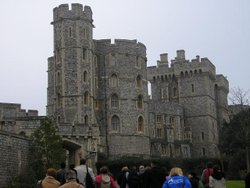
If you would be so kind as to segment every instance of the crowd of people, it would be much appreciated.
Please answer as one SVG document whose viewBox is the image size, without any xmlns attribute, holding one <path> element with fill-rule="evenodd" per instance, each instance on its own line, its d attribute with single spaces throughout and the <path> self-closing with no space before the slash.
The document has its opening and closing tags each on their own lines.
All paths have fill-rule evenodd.
<svg viewBox="0 0 250 188">
<path fill-rule="evenodd" d="M 137 169 L 136 165 L 129 168 L 126 166 L 123 167 L 118 175 L 114 178 L 113 174 L 109 170 L 107 166 L 102 166 L 99 171 L 99 174 L 95 176 L 94 172 L 91 168 L 87 166 L 85 159 L 81 159 L 79 166 L 70 165 L 69 169 L 67 171 L 65 163 L 61 163 L 61 169 L 57 170 L 50 168 L 47 171 L 46 177 L 38 183 L 38 187 L 47 188 L 226 188 L 225 174 L 221 170 L 218 165 L 213 165 L 212 163 L 208 163 L 206 167 L 202 172 L 200 178 L 197 177 L 196 173 L 192 172 L 185 174 L 183 173 L 182 169 L 178 167 L 173 167 L 168 173 L 167 169 L 159 166 L 156 161 L 152 161 L 149 166 L 140 165 Z M 247 181 L 249 182 L 249 177 L 246 181 L 246 188 L 248 188 Z"/>
</svg>

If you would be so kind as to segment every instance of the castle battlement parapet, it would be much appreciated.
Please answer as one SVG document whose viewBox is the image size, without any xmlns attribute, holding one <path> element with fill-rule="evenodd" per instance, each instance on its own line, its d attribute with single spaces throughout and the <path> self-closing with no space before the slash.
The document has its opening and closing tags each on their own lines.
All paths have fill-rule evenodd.
<svg viewBox="0 0 250 188">
<path fill-rule="evenodd" d="M 175 59 L 171 60 L 171 64 L 169 67 L 168 60 L 168 54 L 166 53 L 159 56 L 161 57 L 159 61 L 157 61 L 157 66 L 152 66 L 147 68 L 148 78 L 150 80 L 154 78 L 161 78 L 168 77 L 168 78 L 173 76 L 178 77 L 183 76 L 192 75 L 200 73 L 207 73 L 211 76 L 215 78 L 215 66 L 211 63 L 209 59 L 205 57 L 203 58 L 198 57 L 200 56 L 196 56 L 196 59 L 190 60 L 185 59 L 185 51 L 183 50 L 177 50 L 177 56 Z"/>
<path fill-rule="evenodd" d="M 60 21 L 63 19 L 84 19 L 89 20 L 92 24 L 92 11 L 90 7 L 88 6 L 84 6 L 84 10 L 82 4 L 74 3 L 72 4 L 71 5 L 71 9 L 70 9 L 68 4 L 63 4 L 58 7 L 54 8 L 53 10 L 54 22 Z"/>
<path fill-rule="evenodd" d="M 111 42 L 111 39 L 102 39 L 100 40 L 95 40 L 96 45 L 96 49 L 97 51 L 101 51 L 107 54 L 108 53 L 116 53 L 130 55 L 140 56 L 144 58 L 146 58 L 146 46 L 143 44 L 139 42 L 136 41 L 138 40 L 117 39 L 114 40 L 114 43 Z"/>
</svg>

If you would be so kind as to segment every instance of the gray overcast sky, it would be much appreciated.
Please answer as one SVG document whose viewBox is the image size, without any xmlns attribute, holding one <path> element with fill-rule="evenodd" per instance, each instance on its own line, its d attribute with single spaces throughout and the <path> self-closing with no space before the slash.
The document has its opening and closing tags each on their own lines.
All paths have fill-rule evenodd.
<svg viewBox="0 0 250 188">
<path fill-rule="evenodd" d="M 177 49 L 185 49 L 187 59 L 193 59 L 197 55 L 209 58 L 212 63 L 216 66 L 218 74 L 224 74 L 228 79 L 230 84 L 230 88 L 238 86 L 246 90 L 250 89 L 249 81 L 250 69 L 250 0 L 244 0 L 129 0 L 85 0 L 81 1 L 43 0 L 5 0 L 1 2 L 0 11 L 0 86 L 1 90 L 0 95 L 0 102 L 20 103 L 23 109 L 35 109 L 39 110 L 39 115 L 46 115 L 47 91 L 47 58 L 53 55 L 53 29 L 50 23 L 53 18 L 53 8 L 62 4 L 78 3 L 91 6 L 93 12 L 94 26 L 94 38 L 98 39 L 111 38 L 112 40 L 117 38 L 128 39 L 135 39 L 145 44 L 147 48 L 148 66 L 155 65 L 161 53 L 169 53 L 169 59 L 175 58 Z"/>
</svg>

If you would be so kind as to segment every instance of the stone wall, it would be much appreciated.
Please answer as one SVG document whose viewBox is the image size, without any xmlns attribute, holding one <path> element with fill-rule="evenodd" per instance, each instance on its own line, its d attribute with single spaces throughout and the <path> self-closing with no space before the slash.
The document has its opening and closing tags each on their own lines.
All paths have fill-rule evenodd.
<svg viewBox="0 0 250 188">
<path fill-rule="evenodd" d="M 2 187 L 8 182 L 19 175 L 23 174 L 28 171 L 27 170 L 28 166 L 29 148 L 30 141 L 26 138 L 18 135 L 3 131 L 0 130 L 0 161 L 0 187 Z"/>
</svg>

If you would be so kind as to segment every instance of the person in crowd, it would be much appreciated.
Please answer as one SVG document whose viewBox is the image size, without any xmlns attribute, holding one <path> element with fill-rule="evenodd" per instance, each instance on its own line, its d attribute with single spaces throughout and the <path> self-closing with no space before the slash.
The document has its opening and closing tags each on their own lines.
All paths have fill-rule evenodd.
<svg viewBox="0 0 250 188">
<path fill-rule="evenodd" d="M 200 188 L 199 182 L 199 178 L 197 176 L 195 172 L 189 172 L 188 177 L 192 186 L 192 188 Z"/>
<path fill-rule="evenodd" d="M 104 166 L 100 168 L 100 174 L 96 176 L 95 181 L 96 188 L 116 188 L 116 183 L 113 178 L 109 173 L 108 167 Z"/>
<path fill-rule="evenodd" d="M 87 167 L 86 163 L 86 161 L 83 157 L 80 161 L 80 165 L 76 167 L 75 168 L 76 172 L 77 170 L 77 179 L 78 179 L 80 184 L 85 185 L 86 185 L 85 178 L 87 174 L 87 168 L 88 168 L 88 171 L 91 177 L 93 182 L 95 182 L 95 176 L 92 169 L 93 168 Z"/>
<path fill-rule="evenodd" d="M 192 186 L 188 178 L 184 176 L 183 175 L 182 169 L 177 167 L 175 167 L 170 170 L 169 176 L 165 181 L 162 187 L 163 188 L 192 188 Z"/>
<path fill-rule="evenodd" d="M 223 173 L 218 165 L 217 165 L 213 167 L 213 172 L 209 177 L 209 187 L 216 188 L 226 188 L 225 174 Z"/>
<path fill-rule="evenodd" d="M 151 166 L 150 170 L 146 171 L 145 174 L 145 183 L 144 181 L 145 188 L 161 188 L 163 183 L 165 180 L 166 174 L 164 170 L 158 165 L 157 161 L 151 161 Z"/>
<path fill-rule="evenodd" d="M 204 188 L 209 188 L 209 177 L 213 172 L 213 166 L 212 162 L 208 162 L 206 168 L 202 171 L 201 180 L 203 184 Z"/>
<path fill-rule="evenodd" d="M 245 178 L 245 188 L 250 188 L 250 172 L 248 172 Z"/>
<path fill-rule="evenodd" d="M 53 168 L 48 168 L 47 170 L 46 177 L 42 180 L 41 184 L 43 188 L 58 188 L 60 186 L 60 182 L 56 180 L 56 170 Z"/>
<path fill-rule="evenodd" d="M 139 174 L 138 174 L 136 166 L 132 166 L 129 173 L 128 178 L 128 184 L 129 188 L 141 188 L 139 187 L 140 185 L 140 181 Z"/>
<path fill-rule="evenodd" d="M 118 179 L 117 181 L 119 186 L 121 187 L 119 188 L 128 188 L 128 183 L 127 181 L 129 173 L 129 168 L 126 166 L 124 166 L 121 170 L 120 175 L 119 173 Z"/>
<path fill-rule="evenodd" d="M 138 174 L 139 176 L 139 186 L 140 188 L 144 188 L 145 174 L 145 169 L 144 165 L 140 165 L 139 168 Z"/>
<path fill-rule="evenodd" d="M 69 170 L 73 170 L 74 171 L 76 175 L 76 180 L 78 184 L 79 182 L 79 181 L 77 177 L 77 172 L 75 168 L 75 164 L 71 164 L 69 167 Z"/>
<path fill-rule="evenodd" d="M 65 175 L 66 183 L 60 186 L 59 188 L 85 188 L 84 186 L 78 183 L 77 184 L 76 178 L 76 174 L 73 170 L 69 170 L 67 171 L 66 171 Z"/>
<path fill-rule="evenodd" d="M 56 172 L 56 178 L 60 183 L 60 185 L 62 185 L 66 182 L 65 178 L 66 168 L 65 170 L 66 166 L 65 162 L 63 162 L 60 164 L 61 168 Z"/>
</svg>

